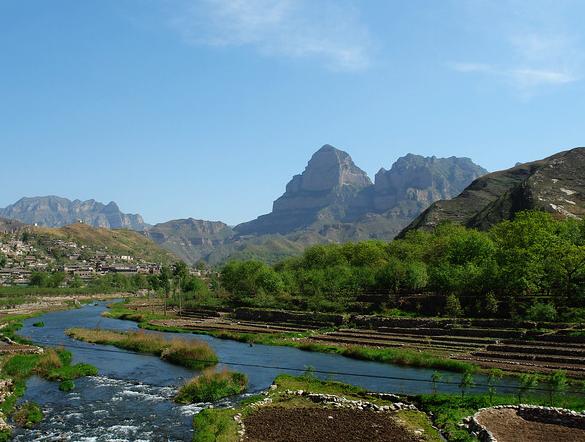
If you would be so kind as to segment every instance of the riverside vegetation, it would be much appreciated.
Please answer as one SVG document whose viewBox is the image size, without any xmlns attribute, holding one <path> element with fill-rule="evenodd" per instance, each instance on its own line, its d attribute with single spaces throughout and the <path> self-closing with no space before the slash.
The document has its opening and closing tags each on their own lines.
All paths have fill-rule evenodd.
<svg viewBox="0 0 585 442">
<path fill-rule="evenodd" d="M 26 381 L 31 375 L 36 375 L 50 381 L 59 382 L 61 391 L 70 391 L 75 387 L 72 380 L 85 376 L 97 375 L 97 369 L 89 364 L 81 363 L 72 365 L 72 355 L 69 351 L 62 349 L 53 349 L 49 348 L 38 354 L 19 354 L 2 358 L 1 377 L 11 379 L 13 384 L 10 392 L 0 406 L 0 412 L 5 416 L 12 416 L 17 424 L 27 427 L 31 427 L 42 420 L 42 413 L 38 405 L 31 402 L 16 406 L 18 400 L 24 393 L 26 389 Z M 9 428 L 0 430 L 0 440 L 9 440 L 11 432 Z"/>
<path fill-rule="evenodd" d="M 218 360 L 217 356 L 208 344 L 204 342 L 190 339 L 182 339 L 178 338 L 168 339 L 158 333 L 149 333 L 142 331 L 136 331 L 122 332 L 99 329 L 71 328 L 65 332 L 72 338 L 91 343 L 113 345 L 120 348 L 137 352 L 154 354 L 166 361 L 190 368 L 197 369 L 216 364 Z"/>
<path fill-rule="evenodd" d="M 241 373 L 224 370 L 217 372 L 207 368 L 204 372 L 190 380 L 180 388 L 175 398 L 176 403 L 187 404 L 202 402 L 213 402 L 225 397 L 231 396 L 243 393 L 246 389 L 247 385 L 247 376 Z"/>
</svg>

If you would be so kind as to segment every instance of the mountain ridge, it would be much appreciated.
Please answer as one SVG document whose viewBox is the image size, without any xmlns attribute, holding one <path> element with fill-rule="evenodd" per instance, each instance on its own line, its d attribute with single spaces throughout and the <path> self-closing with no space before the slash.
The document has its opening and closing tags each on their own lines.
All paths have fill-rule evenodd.
<svg viewBox="0 0 585 442">
<path fill-rule="evenodd" d="M 515 213 L 522 210 L 543 210 L 564 218 L 569 217 L 582 218 L 585 213 L 585 147 L 579 147 L 560 152 L 541 160 L 520 164 L 508 169 L 491 173 L 475 180 L 457 197 L 447 201 L 437 201 L 418 216 L 399 236 L 403 236 L 407 231 L 420 229 L 431 230 L 442 222 L 448 221 L 474 228 L 486 229 L 502 220 L 512 219 Z"/>
<path fill-rule="evenodd" d="M 123 214 L 115 202 L 111 201 L 106 205 L 93 199 L 83 201 L 78 199 L 73 200 L 53 195 L 48 196 L 24 197 L 5 208 L 0 209 L 0 217 L 17 220 L 26 224 L 50 227 L 61 227 L 81 221 L 94 227 L 109 228 L 113 229 L 124 228 L 139 231 L 145 230 L 148 226 L 139 214 Z"/>
</svg>

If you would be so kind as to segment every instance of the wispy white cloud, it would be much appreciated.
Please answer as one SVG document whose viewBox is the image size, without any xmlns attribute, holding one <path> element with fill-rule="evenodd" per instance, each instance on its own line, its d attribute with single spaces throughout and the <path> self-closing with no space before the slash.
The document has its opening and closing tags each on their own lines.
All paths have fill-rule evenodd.
<svg viewBox="0 0 585 442">
<path fill-rule="evenodd" d="M 222 46 L 251 46 L 263 55 L 293 58 L 310 58 L 318 60 L 332 69 L 354 71 L 367 69 L 371 64 L 369 31 L 360 20 L 358 11 L 346 0 L 194 0 L 188 1 L 184 0 L 176 3 L 178 12 L 172 20 L 173 27 L 178 30 L 189 43 L 199 45 Z"/>
<path fill-rule="evenodd" d="M 473 29 L 481 40 L 486 41 L 501 48 L 495 60 L 493 55 L 485 56 L 489 62 L 463 61 L 448 64 L 451 69 L 461 73 L 491 76 L 517 89 L 524 95 L 531 95 L 543 87 L 561 86 L 581 80 L 583 53 L 570 22 L 570 9 L 567 2 L 562 0 L 533 0 L 529 2 L 514 0 L 504 0 L 497 2 L 478 0 L 468 0 L 467 5 L 468 29 Z"/>
<path fill-rule="evenodd" d="M 448 64 L 454 70 L 463 73 L 477 73 L 495 76 L 525 90 L 534 87 L 546 85 L 560 85 L 569 83 L 579 80 L 572 73 L 568 72 L 530 68 L 513 68 L 499 67 L 492 65 L 479 63 L 458 62 Z"/>
</svg>

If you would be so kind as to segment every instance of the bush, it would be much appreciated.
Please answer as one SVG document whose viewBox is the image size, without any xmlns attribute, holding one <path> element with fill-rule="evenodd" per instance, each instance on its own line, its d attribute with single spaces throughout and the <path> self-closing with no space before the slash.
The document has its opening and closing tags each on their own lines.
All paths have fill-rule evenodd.
<svg viewBox="0 0 585 442">
<path fill-rule="evenodd" d="M 241 373 L 224 370 L 220 372 L 215 372 L 211 370 L 206 370 L 199 376 L 192 379 L 180 388 L 175 398 L 176 403 L 187 404 L 202 402 L 213 402 L 225 397 L 243 393 L 247 389 L 247 376 Z"/>
<path fill-rule="evenodd" d="M 37 423 L 41 422 L 43 418 L 43 414 L 41 409 L 38 405 L 33 402 L 24 402 L 18 409 L 14 414 L 13 418 L 16 423 L 21 427 L 30 428 L 34 427 Z"/>
<path fill-rule="evenodd" d="M 190 368 L 201 368 L 218 362 L 217 356 L 208 344 L 202 341 L 198 341 L 183 339 L 173 339 L 168 346 L 164 349 L 160 355 L 161 359 Z"/>
<path fill-rule="evenodd" d="M 445 307 L 444 312 L 446 316 L 451 317 L 458 317 L 462 315 L 462 308 L 458 297 L 454 294 L 450 294 L 446 299 Z"/>
<path fill-rule="evenodd" d="M 526 318 L 535 321 L 548 322 L 552 322 L 556 320 L 558 315 L 556 309 L 553 304 L 536 303 L 529 308 L 526 313 Z"/>
<path fill-rule="evenodd" d="M 64 392 L 69 392 L 75 389 L 75 383 L 71 380 L 65 380 L 61 382 L 58 389 Z"/>
</svg>

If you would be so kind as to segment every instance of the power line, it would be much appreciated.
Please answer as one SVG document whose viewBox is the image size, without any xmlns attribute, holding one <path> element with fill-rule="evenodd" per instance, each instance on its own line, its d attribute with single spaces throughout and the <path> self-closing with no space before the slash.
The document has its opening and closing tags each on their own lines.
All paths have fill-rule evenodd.
<svg viewBox="0 0 585 442">
<path fill-rule="evenodd" d="M 412 378 L 396 376 L 380 375 L 334 371 L 312 369 L 310 372 L 328 375 L 349 376 L 376 379 L 402 381 L 427 383 L 428 384 L 434 384 L 460 386 L 460 383 L 455 381 L 434 381 L 430 379 Z M 204 364 L 214 364 L 218 363 L 226 365 L 239 366 L 251 368 L 256 368 L 302 372 L 307 372 L 307 367 L 301 368 L 274 366 L 259 364 L 254 364 L 221 360 L 219 361 L 198 359 L 194 361 Z M 87 351 L 93 351 L 134 355 L 141 354 L 141 353 L 118 349 L 98 348 L 100 347 L 91 348 L 69 344 L 60 343 L 40 340 L 42 343 Z M 498 387 L 507 389 L 522 390 L 523 387 L 516 385 L 492 385 L 484 383 L 475 383 L 469 388 L 480 387 Z M 535 391 L 550 392 L 550 389 L 538 388 L 531 388 L 530 391 Z M 585 392 L 575 391 L 572 394 L 585 395 Z"/>
</svg>

